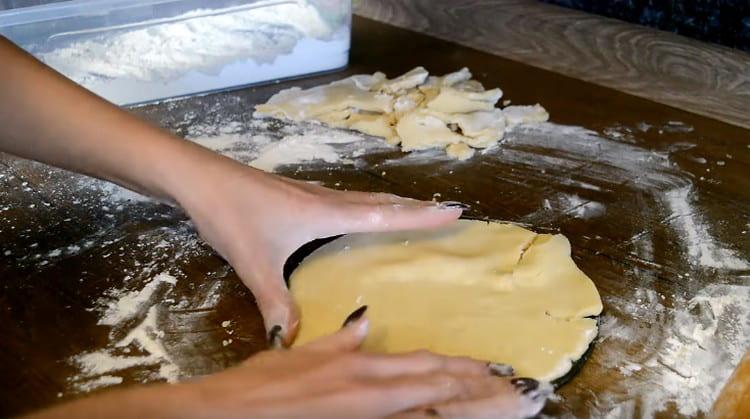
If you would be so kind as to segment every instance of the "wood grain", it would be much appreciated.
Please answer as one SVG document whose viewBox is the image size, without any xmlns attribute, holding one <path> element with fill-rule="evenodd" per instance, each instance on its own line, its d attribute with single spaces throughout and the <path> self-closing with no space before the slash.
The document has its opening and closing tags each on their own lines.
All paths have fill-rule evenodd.
<svg viewBox="0 0 750 419">
<path fill-rule="evenodd" d="M 750 129 L 750 54 L 693 40 L 674 34 L 530 0 L 363 0 L 355 3 L 355 14 L 427 34 L 569 76 Z"/>
<path fill-rule="evenodd" d="M 740 364 L 725 385 L 712 409 L 710 416 L 713 419 L 721 419 L 744 418 L 750 417 L 750 347 Z"/>
<path fill-rule="evenodd" d="M 236 159 L 251 159 L 242 147 L 299 132 L 278 121 L 265 126 L 252 118 L 253 106 L 290 86 L 311 87 L 355 74 L 382 70 L 392 77 L 420 64 L 439 74 L 467 65 L 485 86 L 501 86 L 513 103 L 543 103 L 556 123 L 582 126 L 603 134 L 587 139 L 512 133 L 501 146 L 464 162 L 446 161 L 388 149 L 369 152 L 347 164 L 311 163 L 281 167 L 281 174 L 339 189 L 391 192 L 420 199 L 456 200 L 472 204 L 469 217 L 514 221 L 544 233 L 561 232 L 570 239 L 574 261 L 595 282 L 604 300 L 607 325 L 580 373 L 559 391 L 560 399 L 546 408 L 551 417 L 679 417 L 679 405 L 659 406 L 659 415 L 648 415 L 640 394 L 658 390 L 662 373 L 680 364 L 650 364 L 649 359 L 664 361 L 665 341 L 676 333 L 675 314 L 706 322 L 713 310 L 704 304 L 694 318 L 685 305 L 709 286 L 737 292 L 747 289 L 747 272 L 711 268 L 697 264 L 684 249 L 688 239 L 679 227 L 679 220 L 689 216 L 707 226 L 714 242 L 750 261 L 750 234 L 745 234 L 750 218 L 750 155 L 746 146 L 750 131 L 650 101 L 393 26 L 355 16 L 350 67 L 346 71 L 136 108 L 131 112 L 181 136 L 222 138 L 238 136 Z M 143 308 L 156 307 L 161 342 L 184 379 L 205 375 L 234 365 L 266 346 L 263 322 L 251 296 L 229 266 L 198 239 L 182 211 L 156 202 L 118 201 L 78 176 L 0 154 L 0 417 L 13 416 L 85 395 L 77 384 L 90 379 L 75 361 L 79 355 L 109 349 L 146 316 L 146 310 L 115 327 L 99 324 L 102 308 L 113 290 L 138 291 L 158 272 L 172 272 L 179 280 L 171 290 L 160 288 Z M 108 372 L 123 379 L 120 388 L 159 381 L 159 363 Z M 691 213 L 674 213 L 662 203 L 664 193 L 691 184 Z M 699 365 L 699 373 L 730 375 L 735 366 L 727 363 Z M 721 355 L 725 336 L 713 335 L 703 343 Z M 594 203 L 604 211 L 580 215 L 581 206 Z M 627 340 L 612 333 L 612 325 L 627 333 Z M 71 246 L 78 250 L 47 256 Z M 637 166 L 626 170 L 619 166 L 629 161 Z M 620 369 L 628 365 L 642 366 L 637 371 Z M 686 344 L 687 353 L 701 348 Z M 231 320 L 231 334 L 222 324 Z M 717 311 L 716 322 L 727 315 Z"/>
</svg>

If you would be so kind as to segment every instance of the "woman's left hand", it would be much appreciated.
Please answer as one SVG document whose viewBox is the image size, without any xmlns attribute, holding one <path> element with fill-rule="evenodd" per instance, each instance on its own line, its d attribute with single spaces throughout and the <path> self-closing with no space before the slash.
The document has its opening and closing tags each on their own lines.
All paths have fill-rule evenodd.
<svg viewBox="0 0 750 419">
<path fill-rule="evenodd" d="M 435 227 L 456 220 L 464 208 L 463 204 L 426 202 L 381 193 L 343 192 L 262 172 L 225 158 L 220 158 L 201 170 L 194 179 L 181 182 L 173 196 L 193 220 L 200 234 L 213 248 L 233 266 L 236 272 L 253 293 L 264 319 L 266 330 L 274 332 L 271 341 L 278 337 L 287 345 L 293 341 L 299 322 L 299 313 L 289 294 L 283 276 L 283 267 L 288 257 L 302 245 L 315 239 L 347 233 Z"/>
</svg>

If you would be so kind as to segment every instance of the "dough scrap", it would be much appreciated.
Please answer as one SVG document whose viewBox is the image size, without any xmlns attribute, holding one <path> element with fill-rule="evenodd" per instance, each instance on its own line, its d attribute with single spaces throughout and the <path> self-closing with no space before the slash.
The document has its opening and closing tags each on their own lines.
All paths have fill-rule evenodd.
<svg viewBox="0 0 750 419">
<path fill-rule="evenodd" d="M 499 88 L 487 90 L 479 81 L 471 79 L 472 73 L 466 68 L 441 76 L 432 76 L 422 67 L 418 67 L 393 79 L 388 79 L 384 73 L 362 74 L 305 90 L 295 87 L 281 91 L 270 98 L 267 103 L 256 106 L 255 116 L 272 117 L 296 121 L 315 120 L 334 127 L 350 129 L 383 138 L 390 144 L 401 145 L 403 151 L 422 150 L 432 148 L 444 148 L 449 156 L 463 161 L 476 154 L 473 149 L 487 148 L 501 141 L 507 129 L 519 124 L 547 121 L 549 115 L 540 105 L 528 106 L 512 106 L 502 109 L 495 107 L 503 93 Z"/>
<path fill-rule="evenodd" d="M 401 141 L 401 146 L 404 151 L 420 150 L 460 143 L 466 138 L 450 130 L 444 121 L 428 111 L 422 110 L 417 110 L 406 115 L 399 120 L 396 126 L 396 131 Z"/>
<path fill-rule="evenodd" d="M 494 109 L 495 104 L 502 96 L 502 91 L 499 89 L 494 89 L 482 92 L 476 92 L 461 90 L 450 87 L 443 87 L 435 98 L 426 103 L 426 107 L 433 110 L 445 113 L 458 114 L 479 111 L 488 111 Z"/>
<path fill-rule="evenodd" d="M 463 143 L 457 143 L 455 144 L 451 144 L 446 147 L 446 151 L 447 155 L 460 161 L 468 160 L 470 158 L 475 154 L 475 150 Z"/>
<path fill-rule="evenodd" d="M 575 361 L 581 358 L 597 334 L 597 321 L 588 317 L 601 314 L 602 304 L 595 284 L 572 262 L 569 241 L 562 235 L 538 234 L 514 225 L 463 220 L 449 226 L 434 230 L 347 235 L 323 246 L 303 261 L 290 278 L 291 293 L 301 310 L 301 327 L 295 346 L 337 331 L 346 317 L 361 305 L 368 305 L 369 333 L 362 348 L 368 352 L 395 353 L 424 349 L 447 355 L 464 356 L 513 365 L 519 375 L 550 381 L 565 375 Z"/>
<path fill-rule="evenodd" d="M 507 122 L 508 127 L 513 127 L 522 124 L 547 121 L 549 118 L 548 112 L 539 104 L 529 106 L 523 105 L 516 105 L 508 106 L 502 110 Z"/>
</svg>

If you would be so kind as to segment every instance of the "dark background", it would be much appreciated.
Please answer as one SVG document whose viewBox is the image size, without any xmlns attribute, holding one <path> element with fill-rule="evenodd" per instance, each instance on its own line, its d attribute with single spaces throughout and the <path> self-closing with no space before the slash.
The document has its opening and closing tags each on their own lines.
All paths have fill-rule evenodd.
<svg viewBox="0 0 750 419">
<path fill-rule="evenodd" d="M 619 19 L 677 33 L 686 36 L 743 50 L 750 52 L 750 0 L 612 0 L 608 1 L 596 0 L 540 0 L 545 2 Z M 0 0 L 0 10 L 64 1 L 65 0 Z"/>
<path fill-rule="evenodd" d="M 548 3 L 560 5 L 665 30 L 705 41 L 721 44 L 750 52 L 750 1 L 746 0 L 614 0 L 610 1 L 584 0 L 542 0 Z"/>
</svg>

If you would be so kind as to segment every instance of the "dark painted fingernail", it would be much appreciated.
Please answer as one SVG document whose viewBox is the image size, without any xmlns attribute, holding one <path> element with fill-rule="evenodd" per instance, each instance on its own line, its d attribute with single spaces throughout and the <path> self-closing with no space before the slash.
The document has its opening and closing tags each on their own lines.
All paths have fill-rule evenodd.
<svg viewBox="0 0 750 419">
<path fill-rule="evenodd" d="M 498 363 L 487 363 L 487 367 L 491 375 L 499 377 L 509 377 L 514 375 L 515 371 L 510 365 Z"/>
<path fill-rule="evenodd" d="M 523 378 L 515 378 L 510 381 L 512 385 L 514 385 L 522 394 L 526 394 L 539 388 L 540 383 L 536 380 L 531 378 L 521 377 Z"/>
<path fill-rule="evenodd" d="M 363 316 L 366 311 L 368 307 L 367 305 L 363 305 L 350 314 L 345 320 L 342 325 L 342 328 L 357 320 Z"/>
<path fill-rule="evenodd" d="M 280 325 L 274 325 L 268 333 L 268 341 L 271 348 L 276 349 L 280 349 L 284 347 L 283 342 L 283 337 L 281 336 L 282 328 Z"/>
<path fill-rule="evenodd" d="M 470 205 L 455 201 L 446 201 L 438 203 L 438 208 L 443 209 L 457 209 L 468 210 L 471 208 Z"/>
<path fill-rule="evenodd" d="M 436 409 L 432 408 L 428 408 L 424 410 L 424 411 L 427 416 L 434 417 L 438 417 L 440 416 L 438 411 Z"/>
</svg>

